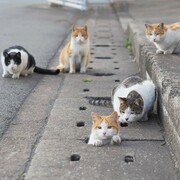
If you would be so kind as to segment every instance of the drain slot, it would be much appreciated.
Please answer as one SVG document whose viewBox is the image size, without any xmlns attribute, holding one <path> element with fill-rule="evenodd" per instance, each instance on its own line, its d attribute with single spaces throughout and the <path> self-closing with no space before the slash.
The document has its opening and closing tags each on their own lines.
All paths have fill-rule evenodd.
<svg viewBox="0 0 180 180">
<path fill-rule="evenodd" d="M 98 44 L 93 46 L 97 47 L 110 47 L 110 45 L 102 44 Z"/>
<path fill-rule="evenodd" d="M 72 156 L 71 154 L 70 161 L 79 161 L 80 159 L 80 155 L 78 154 L 73 154 Z"/>
<path fill-rule="evenodd" d="M 78 110 L 84 110 L 88 109 L 84 106 L 82 106 L 78 108 L 80 109 Z"/>
<path fill-rule="evenodd" d="M 125 156 L 124 160 L 126 163 L 133 162 L 134 162 L 134 160 L 133 156 L 128 155 L 126 156 Z"/>
<path fill-rule="evenodd" d="M 94 58 L 99 59 L 112 59 L 112 57 L 106 57 L 108 56 L 102 57 L 98 57 L 100 56 Z"/>
<path fill-rule="evenodd" d="M 85 122 L 84 121 L 80 121 L 76 123 L 76 126 L 79 127 L 84 127 L 85 126 Z"/>
<path fill-rule="evenodd" d="M 112 107 L 111 101 L 111 97 L 94 97 L 88 96 L 90 97 L 86 96 L 85 98 L 89 100 L 89 104 L 96 106 L 99 106 Z"/>
<path fill-rule="evenodd" d="M 91 90 L 87 89 L 83 89 L 83 92 L 89 92 Z"/>
<path fill-rule="evenodd" d="M 94 73 L 90 75 L 97 76 L 112 76 L 116 74 L 110 73 Z"/>
</svg>

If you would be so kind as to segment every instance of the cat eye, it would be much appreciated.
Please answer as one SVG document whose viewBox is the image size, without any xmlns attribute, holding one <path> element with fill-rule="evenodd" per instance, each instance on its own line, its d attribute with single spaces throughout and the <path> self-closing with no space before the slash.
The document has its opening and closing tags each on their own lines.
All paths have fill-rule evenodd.
<svg viewBox="0 0 180 180">
<path fill-rule="evenodd" d="M 131 112 L 131 114 L 136 114 L 133 112 Z"/>
<path fill-rule="evenodd" d="M 112 127 L 113 126 L 108 126 L 108 129 L 111 129 Z"/>
<path fill-rule="evenodd" d="M 123 111 L 121 111 L 121 113 L 126 113 Z"/>
<path fill-rule="evenodd" d="M 152 33 L 149 33 L 150 36 L 152 36 Z"/>
<path fill-rule="evenodd" d="M 102 129 L 99 125 L 98 129 Z"/>
</svg>

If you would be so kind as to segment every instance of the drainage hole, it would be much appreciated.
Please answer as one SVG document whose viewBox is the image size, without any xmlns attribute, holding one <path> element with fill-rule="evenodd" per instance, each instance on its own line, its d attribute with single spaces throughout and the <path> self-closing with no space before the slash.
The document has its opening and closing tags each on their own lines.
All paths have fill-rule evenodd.
<svg viewBox="0 0 180 180">
<path fill-rule="evenodd" d="M 113 69 L 117 70 L 120 68 L 116 67 Z"/>
<path fill-rule="evenodd" d="M 115 80 L 115 82 L 120 82 L 120 80 Z"/>
<path fill-rule="evenodd" d="M 80 155 L 76 154 L 73 154 L 72 156 L 71 154 L 70 161 L 79 161 L 80 159 Z"/>
<path fill-rule="evenodd" d="M 119 63 L 116 61 L 112 62 L 115 63 Z"/>
<path fill-rule="evenodd" d="M 83 89 L 83 92 L 89 92 L 91 90 L 87 89 Z"/>
<path fill-rule="evenodd" d="M 87 108 L 83 106 L 79 107 L 79 110 L 86 110 Z"/>
<path fill-rule="evenodd" d="M 77 122 L 76 121 L 76 125 L 77 127 L 81 127 L 85 126 L 85 122 L 81 121 Z"/>
<path fill-rule="evenodd" d="M 92 52 L 89 54 L 94 55 L 94 53 Z"/>
<path fill-rule="evenodd" d="M 93 67 L 88 67 L 88 69 L 93 69 Z"/>
<path fill-rule="evenodd" d="M 126 163 L 133 162 L 134 162 L 133 156 L 128 155 L 126 156 L 125 156 L 124 160 Z"/>
</svg>

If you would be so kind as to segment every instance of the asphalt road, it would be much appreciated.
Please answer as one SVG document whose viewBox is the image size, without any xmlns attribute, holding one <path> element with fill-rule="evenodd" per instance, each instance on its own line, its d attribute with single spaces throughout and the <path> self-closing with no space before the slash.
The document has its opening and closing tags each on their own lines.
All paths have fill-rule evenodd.
<svg viewBox="0 0 180 180">
<path fill-rule="evenodd" d="M 69 34 L 71 25 L 77 21 L 82 15 L 81 11 L 68 8 L 56 7 L 49 7 L 45 0 L 25 0 L 27 1 L 19 0 L 15 0 L 11 1 L 1 0 L 0 3 L 0 20 L 1 24 L 0 35 L 0 49 L 1 53 L 4 49 L 14 45 L 21 45 L 24 47 L 35 57 L 37 65 L 41 67 L 47 67 L 49 63 L 55 54 L 58 50 L 63 41 L 67 36 Z M 12 121 L 17 112 L 21 107 L 24 101 L 28 95 L 37 84 L 41 81 L 42 75 L 33 74 L 33 75 L 25 78 L 15 79 L 8 78 L 4 78 L 0 77 L 0 137 L 2 137 L 3 133 L 8 129 L 9 125 Z M 0 65 L 0 74 L 2 74 L 2 68 Z"/>
</svg>

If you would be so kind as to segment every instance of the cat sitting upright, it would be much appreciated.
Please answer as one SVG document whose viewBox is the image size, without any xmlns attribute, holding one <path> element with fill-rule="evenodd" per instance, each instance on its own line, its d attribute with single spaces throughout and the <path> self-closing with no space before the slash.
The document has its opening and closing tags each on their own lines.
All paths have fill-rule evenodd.
<svg viewBox="0 0 180 180">
<path fill-rule="evenodd" d="M 21 46 L 16 46 L 18 45 L 7 48 L 3 51 L 1 55 L 1 61 L 3 69 L 3 72 L 2 77 L 7 78 L 5 77 L 19 78 L 21 74 L 23 76 L 28 76 L 28 75 L 33 73 L 34 72 L 42 74 L 46 74 L 53 75 L 59 74 L 59 70 L 52 70 L 40 68 L 36 66 L 35 60 L 33 56 L 24 48 Z"/>
<path fill-rule="evenodd" d="M 146 30 L 146 36 L 157 48 L 156 53 L 159 54 L 165 54 L 180 53 L 180 22 L 179 22 L 168 25 L 164 25 L 164 23 L 156 24 L 145 24 Z"/>
<path fill-rule="evenodd" d="M 122 83 L 117 86 L 114 87 L 112 91 L 112 102 L 114 111 L 118 112 L 119 118 L 120 123 L 121 121 L 121 126 L 122 126 L 129 123 L 130 122 L 141 120 L 145 121 L 148 120 L 148 113 L 152 110 L 153 110 L 154 103 L 156 99 L 156 88 L 154 84 L 151 80 L 144 80 L 137 76 L 132 76 L 127 78 L 122 82 Z"/>
<path fill-rule="evenodd" d="M 101 146 L 109 143 L 114 144 L 119 144 L 121 141 L 121 137 L 120 139 L 119 133 L 120 129 L 119 128 L 118 117 L 117 112 L 113 112 L 111 115 L 107 116 L 101 116 L 96 113 L 92 112 L 91 114 L 92 118 L 92 122 L 93 122 L 91 134 L 89 139 L 88 144 L 96 146 Z"/>
<path fill-rule="evenodd" d="M 86 71 L 87 66 L 89 62 L 90 56 L 89 37 L 87 29 L 87 26 L 81 27 L 77 27 L 73 26 L 72 28 L 71 39 L 69 43 L 63 48 L 60 54 L 59 60 L 59 64 L 56 68 L 60 70 L 60 72 L 65 72 L 74 73 L 78 70 L 80 70 L 80 73 L 85 73 Z"/>
</svg>

